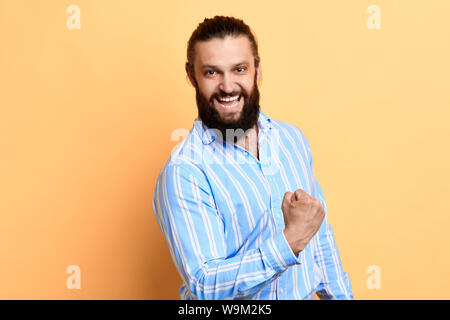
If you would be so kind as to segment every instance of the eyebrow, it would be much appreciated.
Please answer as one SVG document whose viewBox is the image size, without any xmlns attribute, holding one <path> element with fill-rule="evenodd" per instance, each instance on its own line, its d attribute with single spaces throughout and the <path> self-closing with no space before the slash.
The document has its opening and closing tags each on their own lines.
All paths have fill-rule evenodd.
<svg viewBox="0 0 450 320">
<path fill-rule="evenodd" d="M 200 67 L 203 69 L 209 68 L 213 69 L 217 69 L 218 67 L 215 65 L 207 64 L 205 64 Z M 246 61 L 242 61 L 242 62 L 236 64 L 232 67 L 236 67 L 242 65 L 248 65 L 250 64 Z"/>
</svg>

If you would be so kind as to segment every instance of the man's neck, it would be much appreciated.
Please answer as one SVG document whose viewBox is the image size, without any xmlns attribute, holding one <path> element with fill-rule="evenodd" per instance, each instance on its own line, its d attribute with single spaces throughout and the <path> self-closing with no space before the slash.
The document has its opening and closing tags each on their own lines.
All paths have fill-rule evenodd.
<svg viewBox="0 0 450 320">
<path fill-rule="evenodd" d="M 238 140 L 237 139 L 236 145 L 237 145 L 245 149 L 251 153 L 259 160 L 258 143 L 258 133 L 259 129 L 257 124 L 255 124 L 252 128 L 247 131 L 247 134 Z"/>
</svg>

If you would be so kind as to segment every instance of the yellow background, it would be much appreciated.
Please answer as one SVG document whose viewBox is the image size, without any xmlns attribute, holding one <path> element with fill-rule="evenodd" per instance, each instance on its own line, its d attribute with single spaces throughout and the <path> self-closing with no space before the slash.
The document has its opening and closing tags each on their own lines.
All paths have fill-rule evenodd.
<svg viewBox="0 0 450 320">
<path fill-rule="evenodd" d="M 450 274 L 449 129 L 450 111 L 450 0 L 243 1 L 206 1 L 0 0 L 0 299 L 177 299 L 180 280 L 154 216 L 152 202 L 156 177 L 177 141 L 170 140 L 175 129 L 190 129 L 196 116 L 195 93 L 184 73 L 186 43 L 191 33 L 203 18 L 223 14 L 242 18 L 252 27 L 259 41 L 262 71 L 261 107 L 271 118 L 293 123 L 302 129 L 311 144 L 316 174 L 323 189 L 344 268 L 350 276 L 356 299 L 449 298 Z M 81 30 L 68 30 L 66 7 L 77 4 L 81 10 Z M 373 3 L 381 8 L 381 30 L 369 30 L 366 25 L 369 15 L 365 10 Z M 78 265 L 81 270 L 81 289 L 69 290 L 66 285 L 68 265 Z M 371 291 L 366 284 L 369 265 L 378 265 L 381 271 L 381 289 Z"/>
</svg>

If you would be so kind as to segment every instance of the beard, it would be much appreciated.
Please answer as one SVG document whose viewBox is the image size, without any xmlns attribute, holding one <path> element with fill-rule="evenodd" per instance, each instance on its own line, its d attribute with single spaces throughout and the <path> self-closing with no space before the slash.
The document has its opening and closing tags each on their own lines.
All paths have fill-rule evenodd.
<svg viewBox="0 0 450 320">
<path fill-rule="evenodd" d="M 260 109 L 259 102 L 260 96 L 255 76 L 253 88 L 251 92 L 249 93 L 244 90 L 240 92 L 233 92 L 230 94 L 226 94 L 223 92 L 217 92 L 211 95 L 209 101 L 200 91 L 197 83 L 195 83 L 196 95 L 196 99 L 198 110 L 198 115 L 202 121 L 208 128 L 218 130 L 222 133 L 222 137 L 224 140 L 228 140 L 230 136 L 227 132 L 227 130 L 233 134 L 231 136 L 234 137 L 234 143 L 245 135 L 248 129 L 251 129 L 257 123 Z M 240 99 L 244 98 L 244 104 L 239 116 L 239 118 L 231 120 L 224 120 L 222 118 L 214 105 L 214 100 L 216 97 L 231 96 L 239 95 L 241 95 Z"/>
</svg>

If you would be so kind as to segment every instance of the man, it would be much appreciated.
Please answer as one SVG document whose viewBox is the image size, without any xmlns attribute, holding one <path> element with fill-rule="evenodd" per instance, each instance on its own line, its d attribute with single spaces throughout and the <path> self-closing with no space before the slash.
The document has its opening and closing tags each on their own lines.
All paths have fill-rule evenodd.
<svg viewBox="0 0 450 320">
<path fill-rule="evenodd" d="M 326 206 L 322 190 L 314 175 L 310 145 L 300 129 L 284 122 L 271 120 L 260 110 L 258 84 L 260 73 L 260 61 L 257 44 L 249 27 L 241 20 L 230 17 L 216 16 L 201 23 L 193 33 L 188 43 L 186 71 L 190 81 L 196 90 L 198 116 L 191 131 L 174 151 L 159 175 L 155 190 L 153 205 L 156 218 L 168 244 L 171 255 L 183 281 L 180 290 L 181 299 L 312 299 L 315 293 L 322 299 L 353 299 L 349 277 L 343 270 L 331 227 L 326 220 Z"/>
</svg>

